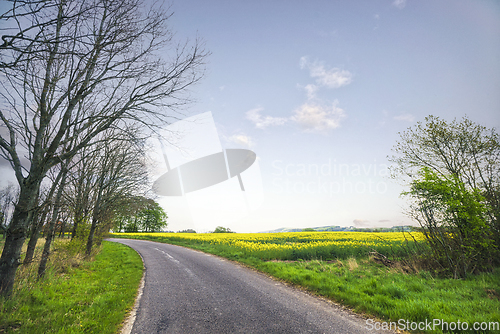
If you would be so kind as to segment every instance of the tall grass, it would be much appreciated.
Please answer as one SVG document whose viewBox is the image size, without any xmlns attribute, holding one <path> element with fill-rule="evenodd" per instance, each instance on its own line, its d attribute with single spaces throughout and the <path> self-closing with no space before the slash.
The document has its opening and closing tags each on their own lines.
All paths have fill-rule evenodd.
<svg viewBox="0 0 500 334">
<path fill-rule="evenodd" d="M 45 277 L 41 280 L 36 280 L 38 258 L 31 264 L 19 268 L 12 296 L 8 299 L 0 298 L 0 333 L 117 333 L 127 313 L 133 305 L 143 269 L 142 260 L 136 252 L 126 246 L 110 242 L 104 242 L 102 246 L 93 253 L 92 258 L 86 259 L 76 251 L 80 248 L 66 240 L 56 240 L 46 272 Z M 40 254 L 43 241 L 42 239 L 36 254 Z"/>
</svg>

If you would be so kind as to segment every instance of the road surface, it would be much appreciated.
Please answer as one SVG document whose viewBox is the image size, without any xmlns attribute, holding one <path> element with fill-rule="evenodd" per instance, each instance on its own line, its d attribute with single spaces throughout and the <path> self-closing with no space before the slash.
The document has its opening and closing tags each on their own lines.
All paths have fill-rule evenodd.
<svg viewBox="0 0 500 334">
<path fill-rule="evenodd" d="M 274 280 L 260 273 L 215 256 L 177 246 L 141 240 L 113 239 L 111 241 L 117 242 L 130 246 L 142 256 L 146 270 L 144 288 L 131 333 L 246 333 L 342 333 L 369 333 L 364 319 L 341 309 L 333 304 L 312 296 Z"/>
</svg>

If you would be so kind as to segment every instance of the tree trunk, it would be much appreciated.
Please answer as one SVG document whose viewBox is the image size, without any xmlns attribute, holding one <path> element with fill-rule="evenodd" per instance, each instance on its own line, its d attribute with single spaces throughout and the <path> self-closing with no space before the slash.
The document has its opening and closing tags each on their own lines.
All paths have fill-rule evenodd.
<svg viewBox="0 0 500 334">
<path fill-rule="evenodd" d="M 101 203 L 103 195 L 106 169 L 103 168 L 99 181 L 97 198 L 94 207 L 92 218 L 92 222 L 87 242 L 86 251 L 86 256 L 90 256 L 93 244 L 94 239 L 94 235 L 97 227 L 98 222 L 98 218 L 101 212 Z"/>
<path fill-rule="evenodd" d="M 0 227 L 2 234 L 2 235 L 5 240 L 6 231 L 6 227 L 4 227 L 5 214 L 2 212 L 0 212 Z"/>
<path fill-rule="evenodd" d="M 52 227 L 52 230 L 49 230 L 46 236 L 46 239 L 43 250 L 42 255 L 38 269 L 38 279 L 42 278 L 44 276 L 47 262 L 50 254 L 50 249 L 54 234 L 54 230 Z M 55 208 L 54 211 L 58 211 Z M 56 214 L 56 218 L 57 220 L 57 216 Z M 52 220 L 51 223 L 49 224 L 52 224 Z"/>
<path fill-rule="evenodd" d="M 20 262 L 21 253 L 22 247 L 26 238 L 27 230 L 32 218 L 33 208 L 35 207 L 41 181 L 31 179 L 27 179 L 21 186 L 18 203 L 15 207 L 11 223 L 9 225 L 2 254 L 0 258 L 0 294 L 6 296 L 10 295 L 13 288 L 16 272 Z"/>
<path fill-rule="evenodd" d="M 93 244 L 94 237 L 98 222 L 97 219 L 93 218 L 92 220 L 92 224 L 90 230 L 87 242 L 86 251 L 86 255 L 89 256 L 90 256 Z"/>
<path fill-rule="evenodd" d="M 38 239 L 40 230 L 44 223 L 46 215 L 46 213 L 44 213 L 40 218 L 38 222 L 37 222 L 33 225 L 25 257 L 23 264 L 26 265 L 32 262 Z"/>
<path fill-rule="evenodd" d="M 56 196 L 53 210 L 51 219 L 49 223 L 48 230 L 46 237 L 46 240 L 38 270 L 38 280 L 44 276 L 47 262 L 50 254 L 50 250 L 51 244 L 55 234 L 55 226 L 58 219 L 59 214 L 60 210 L 61 199 L 66 181 L 67 167 L 69 160 L 66 164 L 61 167 L 61 182 Z"/>
<path fill-rule="evenodd" d="M 77 232 L 78 227 L 80 224 L 81 220 L 83 220 L 83 210 L 81 210 L 77 208 L 73 219 L 73 228 L 71 234 L 71 240 L 75 239 Z"/>
<path fill-rule="evenodd" d="M 64 236 L 66 224 L 66 219 L 63 219 L 61 226 L 61 229 L 59 234 L 59 238 L 63 238 Z"/>
<path fill-rule="evenodd" d="M 45 200 L 45 202 L 42 206 L 42 208 L 38 208 L 34 213 L 31 235 L 28 244 L 26 255 L 24 260 L 24 264 L 28 264 L 32 262 L 33 257 L 36 247 L 37 242 L 39 237 L 39 233 L 45 222 L 46 217 L 50 211 L 50 205 L 53 195 L 59 184 L 62 177 L 63 177 L 63 173 L 59 172 L 55 180 L 52 185 L 50 190 Z"/>
<path fill-rule="evenodd" d="M 76 236 L 77 229 L 78 225 L 78 219 L 75 215 L 74 220 L 74 222 L 71 234 L 71 240 L 73 240 Z"/>
</svg>

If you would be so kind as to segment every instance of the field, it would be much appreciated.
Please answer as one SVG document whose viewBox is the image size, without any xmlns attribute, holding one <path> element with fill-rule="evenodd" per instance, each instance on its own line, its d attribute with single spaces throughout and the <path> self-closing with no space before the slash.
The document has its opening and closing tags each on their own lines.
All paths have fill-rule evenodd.
<svg viewBox="0 0 500 334">
<path fill-rule="evenodd" d="M 162 242 L 195 245 L 209 245 L 219 251 L 235 257 L 252 257 L 264 260 L 307 260 L 318 259 L 327 260 L 352 257 L 364 257 L 371 252 L 376 252 L 398 257 L 405 256 L 409 250 L 413 249 L 414 240 L 422 240 L 423 236 L 419 233 L 372 233 L 350 232 L 311 232 L 305 233 L 290 232 L 288 233 L 259 233 L 247 234 L 225 233 L 198 234 L 194 233 L 124 233 L 114 234 L 117 236 L 141 239 L 154 240 Z"/>
<path fill-rule="evenodd" d="M 469 277 L 463 280 L 441 278 L 419 266 L 418 255 L 424 246 L 416 241 L 423 240 L 423 235 L 416 233 L 374 233 L 352 232 L 291 232 L 293 233 L 249 234 L 224 233 L 210 234 L 166 233 L 118 233 L 111 236 L 155 241 L 180 245 L 204 251 L 237 261 L 316 294 L 326 297 L 370 318 L 376 317 L 382 321 L 396 321 L 422 322 L 437 319 L 444 322 L 466 322 L 470 329 L 476 323 L 500 323 L 500 270 Z M 427 333 L 457 332 L 443 330 L 438 326 Z M 460 333 L 492 333 L 500 331 L 469 331 Z"/>
</svg>

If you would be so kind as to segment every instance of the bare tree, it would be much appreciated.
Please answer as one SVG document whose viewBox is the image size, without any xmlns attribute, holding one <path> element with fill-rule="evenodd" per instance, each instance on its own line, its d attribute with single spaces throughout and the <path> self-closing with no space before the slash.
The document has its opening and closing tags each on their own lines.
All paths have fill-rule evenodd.
<svg viewBox="0 0 500 334">
<path fill-rule="evenodd" d="M 99 161 L 95 158 L 97 154 L 95 146 L 83 148 L 76 156 L 74 160 L 76 161 L 72 168 L 69 170 L 68 179 L 68 184 L 65 193 L 65 200 L 71 212 L 73 222 L 73 226 L 71 236 L 71 240 L 74 240 L 77 236 L 78 231 L 81 226 L 91 214 L 94 201 L 92 197 L 95 180 L 94 176 L 97 171 Z"/>
<path fill-rule="evenodd" d="M 83 1 L 75 0 L 29 1 L 12 1 L 12 9 L 0 16 L 7 23 L 14 22 L 10 31 L 3 30 L 4 45 L 0 48 L 0 76 L 0 93 L 3 103 L 0 107 L 0 154 L 11 163 L 20 187 L 20 194 L 7 233 L 5 245 L 0 260 L 0 293 L 7 296 L 12 289 L 23 243 L 32 217 L 41 183 L 50 168 L 68 159 L 93 142 L 98 135 L 109 128 L 119 128 L 135 121 L 149 126 L 167 123 L 173 114 L 169 112 L 187 101 L 186 89 L 201 78 L 206 53 L 196 41 L 192 46 L 175 44 L 167 26 L 169 15 L 163 8 L 148 7 L 141 0 L 103 0 Z"/>
<path fill-rule="evenodd" d="M 2 42 L 0 49 L 14 50 L 17 52 L 8 54 L 0 53 L 0 68 L 11 68 L 19 66 L 28 59 L 25 56 L 44 49 L 40 45 L 45 44 L 47 40 L 41 40 L 37 38 L 38 33 L 53 23 L 51 20 L 44 20 L 30 21 L 30 18 L 37 15 L 37 13 L 42 13 L 53 7 L 57 7 L 57 2 L 42 0 L 6 0 L 12 4 L 9 9 L 0 15 L 0 20 L 4 21 L 6 25 L 10 25 L 10 27 L 2 28 Z"/>
<path fill-rule="evenodd" d="M 9 183 L 6 187 L 0 190 L 0 228 L 4 237 L 6 233 L 7 227 L 9 224 L 12 211 L 18 196 L 18 191 L 12 183 Z"/>
<path fill-rule="evenodd" d="M 95 180 L 96 185 L 94 189 L 95 195 L 95 201 L 93 208 L 92 220 L 87 241 L 86 254 L 90 255 L 94 241 L 94 237 L 98 227 L 102 225 L 107 220 L 112 220 L 115 211 L 126 202 L 128 198 L 146 191 L 148 184 L 147 172 L 145 161 L 143 146 L 133 138 L 116 135 L 108 132 L 104 135 L 109 139 L 102 146 L 98 152 L 100 161 L 96 175 Z"/>
</svg>

